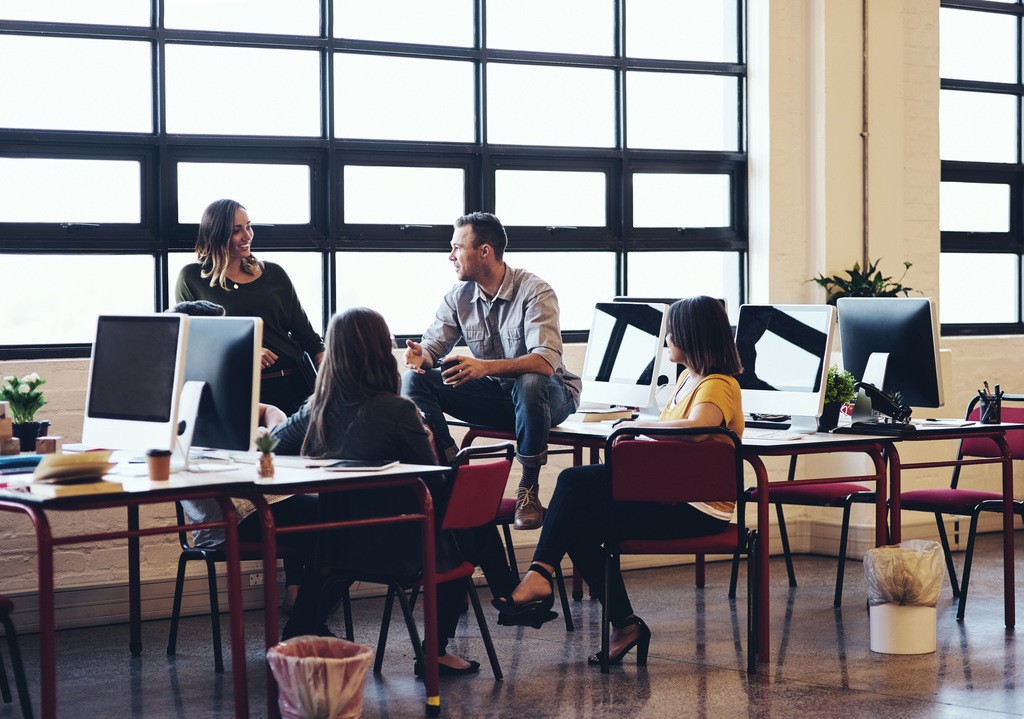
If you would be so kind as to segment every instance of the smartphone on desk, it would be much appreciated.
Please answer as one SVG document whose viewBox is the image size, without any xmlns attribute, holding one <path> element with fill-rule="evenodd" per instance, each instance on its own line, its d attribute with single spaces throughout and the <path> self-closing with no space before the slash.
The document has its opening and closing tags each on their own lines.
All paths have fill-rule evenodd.
<svg viewBox="0 0 1024 719">
<path fill-rule="evenodd" d="M 398 460 L 362 460 L 342 459 L 327 465 L 321 468 L 330 471 L 379 471 L 398 465 Z"/>
</svg>

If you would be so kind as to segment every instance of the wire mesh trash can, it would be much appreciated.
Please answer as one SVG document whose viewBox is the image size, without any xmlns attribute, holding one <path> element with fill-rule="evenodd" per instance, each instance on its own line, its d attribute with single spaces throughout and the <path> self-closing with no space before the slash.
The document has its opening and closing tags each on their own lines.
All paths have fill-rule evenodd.
<svg viewBox="0 0 1024 719">
<path fill-rule="evenodd" d="M 920 654 L 934 652 L 936 644 L 936 606 L 939 596 L 943 567 L 943 557 L 941 547 L 936 541 L 910 540 L 901 544 L 870 549 L 865 554 L 864 567 L 868 588 L 870 623 L 870 648 L 873 652 L 892 654 Z"/>
<path fill-rule="evenodd" d="M 330 637 L 300 636 L 276 644 L 267 651 L 267 658 L 279 689 L 279 707 L 282 719 L 354 719 L 362 715 L 365 678 L 374 654 L 369 647 L 344 640 Z"/>
</svg>

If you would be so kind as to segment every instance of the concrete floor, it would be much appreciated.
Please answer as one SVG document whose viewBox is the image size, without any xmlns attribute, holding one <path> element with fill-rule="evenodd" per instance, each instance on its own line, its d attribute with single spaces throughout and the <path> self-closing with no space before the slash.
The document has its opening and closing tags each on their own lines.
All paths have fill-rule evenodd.
<svg viewBox="0 0 1024 719">
<path fill-rule="evenodd" d="M 771 664 L 749 678 L 744 671 L 745 601 L 741 590 L 738 606 L 727 599 L 728 565 L 709 564 L 706 589 L 693 590 L 693 566 L 629 572 L 626 579 L 636 611 L 651 625 L 653 640 L 647 669 L 636 668 L 632 654 L 606 677 L 584 660 L 599 645 L 599 605 L 588 601 L 572 604 L 578 630 L 569 634 L 559 620 L 539 629 L 498 627 L 487 609 L 506 679 L 493 681 L 474 620 L 466 618 L 452 649 L 485 665 L 477 676 L 441 679 L 442 716 L 535 719 L 542 717 L 898 717 L 902 719 L 1024 715 L 1024 643 L 1018 648 L 1015 632 L 1003 627 L 1001 566 L 998 536 L 980 538 L 966 621 L 958 624 L 947 582 L 938 606 L 937 651 L 909 657 L 871 653 L 865 583 L 859 562 L 848 564 L 844 609 L 831 608 L 835 559 L 820 557 L 797 557 L 798 588 L 788 589 L 782 559 L 773 559 Z M 127 625 L 62 631 L 57 638 L 60 717 L 125 717 L 211 719 L 233 716 L 230 674 L 214 675 L 207 617 L 183 620 L 176 658 L 164 655 L 168 621 L 144 623 L 144 655 L 134 660 L 127 652 Z M 367 675 L 364 716 L 386 718 L 423 716 L 423 683 L 413 678 L 411 648 L 399 619 L 395 619 L 382 675 Z M 251 716 L 265 716 L 261 613 L 249 612 L 246 617 Z M 382 600 L 366 599 L 354 602 L 356 641 L 375 646 Z M 38 670 L 36 636 L 21 638 L 34 704 L 38 715 Z M 21 716 L 15 705 L 0 705 L 0 719 Z M 1017 551 L 1024 557 L 1024 534 L 1018 533 Z M 341 635 L 340 615 L 332 620 L 332 628 Z"/>
</svg>

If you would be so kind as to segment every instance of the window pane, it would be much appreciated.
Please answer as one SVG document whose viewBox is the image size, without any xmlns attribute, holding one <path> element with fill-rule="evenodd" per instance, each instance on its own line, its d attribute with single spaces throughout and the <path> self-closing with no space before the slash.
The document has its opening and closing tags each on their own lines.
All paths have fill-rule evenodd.
<svg viewBox="0 0 1024 719">
<path fill-rule="evenodd" d="M 124 132 L 152 132 L 151 45 L 147 42 L 0 35 L 0 96 L 0 127 L 19 128 Z"/>
<path fill-rule="evenodd" d="M 628 255 L 628 294 L 635 297 L 654 297 L 679 298 L 702 295 L 726 299 L 730 319 L 735 322 L 739 304 L 739 254 L 730 252 L 633 252 Z"/>
<path fill-rule="evenodd" d="M 638 173 L 633 175 L 633 227 L 674 227 L 681 228 L 728 227 L 731 223 L 731 184 L 729 175 L 685 175 L 658 173 L 646 174 Z"/>
<path fill-rule="evenodd" d="M 151 256 L 131 255 L 4 255 L 4 266 L 17 267 L 18 272 L 4 272 L 4 299 L 3 344 L 18 344 L 91 343 L 95 335 L 96 317 L 101 314 L 141 314 L 154 312 L 153 291 L 154 261 Z M 59 278 L 59 289 L 55 291 L 40 291 L 40 278 Z M 97 291 L 97 278 L 118 278 L 114 281 L 101 283 L 103 291 Z"/>
<path fill-rule="evenodd" d="M 488 142 L 500 144 L 552 145 L 606 147 L 615 146 L 614 77 L 611 70 L 542 66 L 528 66 L 492 63 L 487 66 L 488 82 Z"/>
<path fill-rule="evenodd" d="M 1020 290 L 1017 282 L 1019 257 L 1011 254 L 997 254 L 941 253 L 940 258 L 940 323 L 1006 323 L 1018 321 L 1017 306 Z"/>
<path fill-rule="evenodd" d="M 192 163 L 182 162 L 177 164 L 178 174 L 178 223 L 198 223 L 204 209 L 212 202 L 221 198 L 232 198 L 245 205 L 253 223 L 282 224 L 310 224 L 311 191 L 310 168 L 304 165 L 259 164 L 239 163 Z"/>
<path fill-rule="evenodd" d="M 443 297 L 457 281 L 446 252 L 418 253 L 359 253 L 345 252 L 336 254 L 338 278 L 337 306 L 340 311 L 353 306 L 368 306 L 382 313 L 393 333 L 401 335 L 420 335 L 432 322 Z M 609 300 L 614 294 L 614 255 L 610 253 L 520 253 L 508 251 L 504 258 L 511 266 L 525 269 L 539 276 L 551 285 L 559 298 L 560 312 L 560 326 L 563 331 L 589 329 L 595 302 Z M 417 287 L 418 302 L 409 302 L 407 297 L 394 291 L 393 287 Z M 386 272 L 389 282 L 383 283 L 378 280 Z"/>
<path fill-rule="evenodd" d="M 359 166 L 348 165 L 344 170 L 344 223 L 357 223 L 449 225 L 465 211 L 465 172 L 458 168 L 438 168 Z"/>
<path fill-rule="evenodd" d="M 561 331 L 585 331 L 590 329 L 593 317 L 594 305 L 598 302 L 611 300 L 615 295 L 615 255 L 610 252 L 509 252 L 504 257 L 510 266 L 522 268 L 544 279 L 554 290 L 559 302 L 559 322 Z"/>
<path fill-rule="evenodd" d="M 474 120 L 474 76 L 472 63 L 465 62 L 343 54 L 335 56 L 335 136 L 348 138 L 462 142 L 471 142 L 475 139 Z"/>
<path fill-rule="evenodd" d="M 141 219 L 141 171 L 139 162 L 119 161 L 18 158 L 0 158 L 0 222 L 44 222 L 139 223 Z"/>
<path fill-rule="evenodd" d="M 260 260 L 273 262 L 283 267 L 294 285 L 300 301 L 313 327 L 318 333 L 323 334 L 323 316 L 322 289 L 324 284 L 320 254 L 311 252 L 259 252 L 258 237 L 254 242 L 254 255 Z M 168 306 L 175 305 L 175 289 L 177 277 L 184 266 L 196 262 L 195 253 L 168 253 Z"/>
<path fill-rule="evenodd" d="M 298 35 L 320 35 L 319 0 L 289 0 L 285 3 L 278 0 L 212 0 L 164 0 L 165 27 L 200 30 Z"/>
<path fill-rule="evenodd" d="M 487 47 L 494 48 L 548 52 L 602 55 L 609 56 L 614 53 L 614 9 L 612 0 L 486 0 Z"/>
<path fill-rule="evenodd" d="M 363 0 L 334 0 L 334 37 L 344 38 L 469 47 L 474 45 L 473 0 L 374 0 L 370 3 Z"/>
<path fill-rule="evenodd" d="M 607 175 L 599 172 L 575 172 L 500 170 L 495 172 L 495 195 L 496 213 L 505 225 L 574 227 L 579 226 L 603 226 L 607 225 L 605 203 Z"/>
<path fill-rule="evenodd" d="M 170 44 L 166 47 L 167 69 L 167 131 L 171 133 L 220 134 L 227 135 L 320 136 L 320 75 L 318 53 L 313 51 L 201 46 Z"/>
<path fill-rule="evenodd" d="M 731 62 L 737 59 L 737 37 L 736 0 L 629 0 L 626 4 L 626 52 L 631 57 L 720 62 Z"/>
<path fill-rule="evenodd" d="M 393 334 L 402 335 L 421 335 L 430 325 L 445 293 L 450 290 L 457 280 L 451 263 L 445 251 L 426 253 L 377 253 L 345 252 L 336 254 L 337 282 L 336 305 L 339 311 L 356 306 L 365 306 L 375 309 L 384 316 Z M 401 287 L 416 288 L 416 301 L 410 301 L 407 293 L 394 291 Z"/>
<path fill-rule="evenodd" d="M 942 160 L 957 160 L 1010 163 L 1016 161 L 1017 133 L 1017 100 L 1010 95 L 948 90 L 940 90 L 940 156 Z"/>
<path fill-rule="evenodd" d="M 1010 186 L 1002 184 L 964 183 L 960 182 L 942 182 L 940 186 L 940 231 L 988 232 L 1008 232 L 1010 220 Z"/>
<path fill-rule="evenodd" d="M 739 96 L 736 78 L 719 76 L 646 72 L 627 72 L 627 143 L 629 147 L 640 148 L 731 151 L 737 149 Z"/>
<path fill-rule="evenodd" d="M 962 79 L 1012 83 L 1017 79 L 1017 19 L 1012 15 L 945 8 L 940 9 L 940 74 L 941 78 Z"/>
<path fill-rule="evenodd" d="M 80 0 L 34 0 L 19 2 L 0 2 L 0 19 L 49 22 L 102 24 L 114 25 L 146 26 L 150 24 L 150 0 L 91 0 L 87 3 Z"/>
</svg>

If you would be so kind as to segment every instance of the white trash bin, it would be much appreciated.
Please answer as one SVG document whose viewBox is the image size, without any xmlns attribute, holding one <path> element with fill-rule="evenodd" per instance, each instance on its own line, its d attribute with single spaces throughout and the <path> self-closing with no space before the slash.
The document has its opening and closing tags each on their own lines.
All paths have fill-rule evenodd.
<svg viewBox="0 0 1024 719">
<path fill-rule="evenodd" d="M 941 584 L 943 568 L 942 549 L 936 541 L 910 540 L 901 544 L 870 549 L 865 555 L 864 567 L 868 588 L 870 631 L 870 649 L 875 652 L 890 654 L 920 654 L 934 652 L 936 645 L 936 608 Z"/>
<path fill-rule="evenodd" d="M 362 715 L 365 678 L 373 657 L 373 651 L 365 646 L 337 638 L 309 636 L 300 636 L 276 644 L 267 651 L 267 659 L 278 685 L 280 713 L 283 719 L 356 719 Z"/>
</svg>

